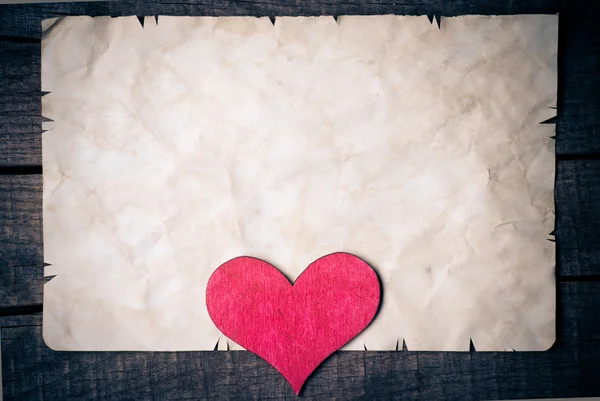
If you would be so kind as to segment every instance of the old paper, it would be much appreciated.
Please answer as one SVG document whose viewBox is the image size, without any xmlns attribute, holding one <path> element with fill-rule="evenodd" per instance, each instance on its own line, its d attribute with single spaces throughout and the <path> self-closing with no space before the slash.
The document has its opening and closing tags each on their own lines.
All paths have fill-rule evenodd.
<svg viewBox="0 0 600 401">
<path fill-rule="evenodd" d="M 44 288 L 44 338 L 51 348 L 63 350 L 209 350 L 227 343 L 207 315 L 204 290 L 210 274 L 223 262 L 242 254 L 263 259 L 280 268 L 292 281 L 316 258 L 336 251 L 354 253 L 371 264 L 382 280 L 382 308 L 371 325 L 345 348 L 389 351 L 405 342 L 409 350 L 468 350 L 471 339 L 477 350 L 546 350 L 555 340 L 555 246 L 550 240 L 554 224 L 554 125 L 540 123 L 556 115 L 557 15 L 469 16 L 442 19 L 441 28 L 420 16 L 364 16 L 277 18 L 274 25 L 267 17 L 172 17 L 146 18 L 143 28 L 136 18 L 76 17 L 44 21 L 42 72 L 43 114 L 55 121 L 43 137 L 44 197 L 44 247 L 47 277 L 55 275 Z"/>
</svg>

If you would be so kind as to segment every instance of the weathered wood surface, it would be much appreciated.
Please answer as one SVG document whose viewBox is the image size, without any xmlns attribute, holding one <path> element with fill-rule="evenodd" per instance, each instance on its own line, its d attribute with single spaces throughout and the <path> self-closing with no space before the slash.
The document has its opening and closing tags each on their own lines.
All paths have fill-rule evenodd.
<svg viewBox="0 0 600 401">
<path fill-rule="evenodd" d="M 376 399 L 467 400 L 586 396 L 600 395 L 600 346 L 600 312 L 597 307 L 600 302 L 600 283 L 562 283 L 560 287 L 559 329 L 565 337 L 548 352 L 508 353 L 473 352 L 336 352 L 309 378 L 301 395 L 301 399 Z M 259 358 L 247 352 L 55 352 L 45 346 L 42 339 L 41 315 L 1 317 L 4 394 L 6 399 L 48 400 L 143 399 L 187 399 L 216 398 L 251 399 L 296 398 L 289 386 L 275 370 Z"/>
<path fill-rule="evenodd" d="M 41 135 L 42 131 L 41 102 L 41 95 L 38 84 L 38 92 L 7 89 L 5 93 L 0 93 L 0 167 L 9 166 L 41 165 Z M 2 64 L 2 57 L 11 57 L 1 53 L 2 44 L 0 41 L 0 69 Z"/>
<path fill-rule="evenodd" d="M 43 267 L 42 228 L 41 222 L 42 182 L 40 175 L 0 175 L 0 308 L 19 305 L 23 306 L 42 302 Z"/>
<path fill-rule="evenodd" d="M 41 54 L 39 41 L 34 43 L 9 42 L 0 40 L 0 166 L 29 165 L 41 165 L 41 121 L 41 91 L 40 70 Z M 2 15 L 2 6 L 0 6 L 0 15 Z"/>
<path fill-rule="evenodd" d="M 240 15 L 263 16 L 294 15 L 400 14 L 448 16 L 470 14 L 560 13 L 557 139 L 556 224 L 558 292 L 558 341 L 551 351 L 534 353 L 337 352 L 308 381 L 302 398 L 377 399 L 495 399 L 582 396 L 600 396 L 600 137 L 595 126 L 600 117 L 600 35 L 596 33 L 600 2 L 592 0 L 421 0 L 417 2 L 372 0 L 357 2 L 282 1 L 155 0 L 147 1 L 36 4 L 0 6 L 0 304 L 4 397 L 8 399 L 117 399 L 296 398 L 281 376 L 260 359 L 246 352 L 136 353 L 129 352 L 83 353 L 52 352 L 44 345 L 41 333 L 43 251 L 41 225 L 41 143 L 40 20 L 68 15 Z"/>
<path fill-rule="evenodd" d="M 586 275 L 600 277 L 600 160 L 585 159 L 581 160 L 558 161 L 555 185 L 555 203 L 556 211 L 555 234 L 557 249 L 557 271 L 559 276 L 579 276 Z"/>
</svg>

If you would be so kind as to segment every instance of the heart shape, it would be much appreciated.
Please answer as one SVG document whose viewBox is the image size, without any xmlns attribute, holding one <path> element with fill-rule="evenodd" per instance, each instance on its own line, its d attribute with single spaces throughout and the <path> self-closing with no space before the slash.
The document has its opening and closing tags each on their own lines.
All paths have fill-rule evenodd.
<svg viewBox="0 0 600 401">
<path fill-rule="evenodd" d="M 272 265 L 262 260 L 250 257 L 239 257 L 222 264 L 210 277 L 206 290 L 206 298 L 208 313 L 221 332 L 243 347 L 264 359 L 282 374 L 298 395 L 308 376 L 330 355 L 355 337 L 371 322 L 377 311 L 380 300 L 380 285 L 376 274 L 370 266 L 358 257 L 347 253 L 335 253 L 323 257 L 311 263 L 292 285 L 284 275 Z"/>
</svg>

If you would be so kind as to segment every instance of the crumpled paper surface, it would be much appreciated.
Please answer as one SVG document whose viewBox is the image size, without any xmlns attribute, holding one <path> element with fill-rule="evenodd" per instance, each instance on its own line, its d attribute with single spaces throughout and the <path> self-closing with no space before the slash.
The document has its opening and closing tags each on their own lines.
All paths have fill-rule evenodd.
<svg viewBox="0 0 600 401">
<path fill-rule="evenodd" d="M 56 275 L 44 287 L 44 339 L 51 348 L 65 350 L 208 350 L 226 347 L 226 340 L 212 323 L 205 307 L 205 287 L 210 274 L 222 263 L 241 254 L 270 261 L 293 281 L 315 258 L 334 252 L 350 252 L 368 261 L 382 282 L 382 307 L 372 324 L 345 349 L 390 350 L 405 342 L 409 350 L 468 350 L 471 338 L 476 350 L 546 350 L 555 341 L 555 247 L 549 234 L 554 228 L 554 125 L 539 123 L 556 115 L 558 15 L 444 17 L 440 29 L 424 16 L 358 16 L 277 18 L 274 25 L 265 17 L 174 17 L 146 18 L 143 28 L 135 17 L 71 17 L 43 21 L 42 74 L 43 114 L 55 121 L 43 137 L 44 199 L 44 247 L 47 276 Z"/>
</svg>

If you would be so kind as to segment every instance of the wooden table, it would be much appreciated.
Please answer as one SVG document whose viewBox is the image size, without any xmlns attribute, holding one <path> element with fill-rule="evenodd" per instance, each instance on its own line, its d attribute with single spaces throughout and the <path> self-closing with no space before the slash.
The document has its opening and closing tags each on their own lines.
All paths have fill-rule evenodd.
<svg viewBox="0 0 600 401">
<path fill-rule="evenodd" d="M 337 352 L 322 365 L 307 382 L 301 398 L 424 399 L 492 399 L 581 396 L 600 396 L 600 125 L 600 69 L 600 2 L 593 0 L 453 0 L 420 0 L 417 4 L 402 0 L 373 0 L 353 3 L 279 0 L 249 1 L 173 0 L 149 1 L 0 6 L 0 318 L 2 342 L 2 374 L 5 400 L 262 398 L 297 398 L 282 377 L 266 363 L 248 352 L 55 352 L 46 347 L 42 338 L 43 287 L 41 130 L 40 53 L 40 19 L 70 15 L 243 15 L 260 16 L 291 15 L 397 14 L 448 16 L 470 14 L 560 13 L 558 117 L 549 123 L 557 123 L 556 227 L 557 257 L 557 342 L 548 352 L 505 353 L 471 352 Z"/>
</svg>

